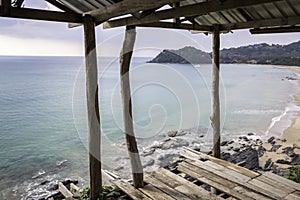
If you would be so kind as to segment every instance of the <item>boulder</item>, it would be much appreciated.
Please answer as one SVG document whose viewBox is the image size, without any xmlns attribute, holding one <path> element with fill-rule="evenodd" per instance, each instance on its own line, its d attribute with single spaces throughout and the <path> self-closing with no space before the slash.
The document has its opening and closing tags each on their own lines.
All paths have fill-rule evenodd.
<svg viewBox="0 0 300 200">
<path fill-rule="evenodd" d="M 268 143 L 272 143 L 274 141 L 275 137 L 274 136 L 270 137 L 267 141 Z"/>
<path fill-rule="evenodd" d="M 300 165 L 300 155 L 296 154 L 292 159 L 290 163 L 292 165 Z"/>
<path fill-rule="evenodd" d="M 283 145 L 273 145 L 271 149 L 270 150 L 271 152 L 275 152 Z"/>
<path fill-rule="evenodd" d="M 271 158 L 269 158 L 266 162 L 264 166 L 264 170 L 269 171 L 267 170 L 271 170 L 274 163 L 273 163 Z"/>
<path fill-rule="evenodd" d="M 144 168 L 150 166 L 154 165 L 155 162 L 154 159 L 149 159 L 143 166 Z"/>
<path fill-rule="evenodd" d="M 283 159 L 278 159 L 276 162 L 276 163 L 281 164 L 288 164 L 288 165 L 292 163 L 288 161 Z"/>
<path fill-rule="evenodd" d="M 256 150 L 251 148 L 248 148 L 244 150 L 233 154 L 227 159 L 226 160 L 233 163 L 246 163 L 242 166 L 244 167 L 251 170 L 260 168 L 259 167 L 259 165 L 258 154 Z"/>
<path fill-rule="evenodd" d="M 176 136 L 178 132 L 176 131 L 169 131 L 167 134 L 167 136 L 171 137 L 175 137 Z"/>
</svg>

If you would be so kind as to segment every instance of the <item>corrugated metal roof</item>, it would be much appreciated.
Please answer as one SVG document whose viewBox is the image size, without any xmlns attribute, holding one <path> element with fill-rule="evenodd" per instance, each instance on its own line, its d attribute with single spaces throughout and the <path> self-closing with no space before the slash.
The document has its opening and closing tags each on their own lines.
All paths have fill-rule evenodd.
<svg viewBox="0 0 300 200">
<path fill-rule="evenodd" d="M 109 5 L 119 2 L 120 1 L 108 0 L 58 0 L 59 2 L 63 4 L 67 7 L 78 13 L 82 13 L 97 9 L 102 8 Z"/>
</svg>

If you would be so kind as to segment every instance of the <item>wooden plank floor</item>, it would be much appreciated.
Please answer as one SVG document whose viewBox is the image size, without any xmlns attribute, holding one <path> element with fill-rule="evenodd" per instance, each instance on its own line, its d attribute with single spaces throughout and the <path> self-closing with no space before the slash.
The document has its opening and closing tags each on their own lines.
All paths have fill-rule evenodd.
<svg viewBox="0 0 300 200">
<path fill-rule="evenodd" d="M 182 161 L 177 163 L 175 167 L 171 169 L 166 169 L 162 168 L 158 170 L 145 175 L 145 186 L 136 190 L 131 184 L 120 179 L 114 180 L 114 183 L 134 200 L 147 199 L 163 199 L 168 200 L 181 199 L 185 200 L 190 199 L 221 199 L 262 200 L 273 199 L 300 200 L 300 185 L 270 172 L 264 173 L 254 172 L 234 164 L 201 153 L 188 148 L 183 148 L 181 154 L 183 157 Z M 216 196 L 210 192 L 211 187 L 217 190 Z"/>
</svg>

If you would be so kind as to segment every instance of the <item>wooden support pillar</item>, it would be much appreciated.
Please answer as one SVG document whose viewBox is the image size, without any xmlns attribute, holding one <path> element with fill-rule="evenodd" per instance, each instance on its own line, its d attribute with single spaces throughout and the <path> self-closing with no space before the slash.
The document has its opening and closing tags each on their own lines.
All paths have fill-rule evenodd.
<svg viewBox="0 0 300 200">
<path fill-rule="evenodd" d="M 4 16 L 9 16 L 10 14 L 11 4 L 11 0 L 1 0 L 1 14 Z"/>
<path fill-rule="evenodd" d="M 219 25 L 214 25 L 213 35 L 212 33 L 213 38 L 212 49 L 213 47 L 212 54 L 212 108 L 211 121 L 211 125 L 213 129 L 213 156 L 217 158 L 220 158 L 220 110 L 219 89 L 219 83 L 220 63 L 220 59 L 219 61 L 220 55 L 219 56 L 220 50 L 220 36 Z"/>
<path fill-rule="evenodd" d="M 134 45 L 136 37 L 136 26 L 127 26 L 123 46 L 120 55 L 120 70 L 121 92 L 123 108 L 123 112 L 124 130 L 126 137 L 126 141 L 129 155 L 130 159 L 134 185 L 136 188 L 143 187 L 143 170 L 140 158 L 136 140 L 134 133 L 133 121 L 132 116 L 132 107 L 130 85 L 130 81 L 129 72 L 130 64 L 133 52 Z"/>
<path fill-rule="evenodd" d="M 96 50 L 95 29 L 95 25 L 94 20 L 91 16 L 85 15 L 83 19 L 84 23 L 84 31 L 85 51 L 86 73 L 86 87 L 87 105 L 88 123 L 88 127 L 89 139 L 88 137 L 89 145 L 89 156 L 90 178 L 90 200 L 96 200 L 99 196 L 99 194 L 102 190 L 101 158 L 100 154 L 101 148 L 101 141 L 100 122 L 98 94 L 98 82 L 97 59 Z"/>
</svg>

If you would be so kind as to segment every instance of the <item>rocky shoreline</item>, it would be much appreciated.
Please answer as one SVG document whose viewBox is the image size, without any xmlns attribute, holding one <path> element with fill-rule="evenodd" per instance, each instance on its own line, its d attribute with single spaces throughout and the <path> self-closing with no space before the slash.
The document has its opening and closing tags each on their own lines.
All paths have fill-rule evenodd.
<svg viewBox="0 0 300 200">
<path fill-rule="evenodd" d="M 287 174 L 290 167 L 300 165 L 300 147 L 296 144 L 290 145 L 286 145 L 286 140 L 273 137 L 270 137 L 268 140 L 264 141 L 253 133 L 249 133 L 235 139 L 222 141 L 221 146 L 221 158 L 228 161 L 239 165 L 254 171 L 271 171 L 276 174 L 283 176 Z M 204 144 L 208 137 L 204 134 L 200 134 L 190 129 L 175 131 L 171 131 L 167 133 L 158 141 L 143 149 L 141 153 L 141 157 L 143 165 L 145 171 L 152 171 L 157 169 L 160 167 L 166 167 L 180 159 L 180 151 L 181 147 L 185 146 L 204 153 L 211 154 L 209 151 L 209 144 Z M 113 173 L 125 178 L 130 178 L 129 166 L 129 158 L 124 158 L 128 162 L 124 162 L 113 169 Z"/>
</svg>

